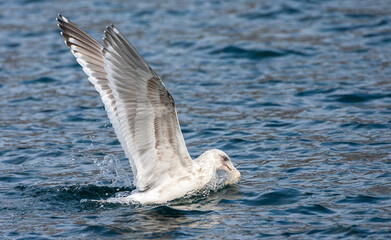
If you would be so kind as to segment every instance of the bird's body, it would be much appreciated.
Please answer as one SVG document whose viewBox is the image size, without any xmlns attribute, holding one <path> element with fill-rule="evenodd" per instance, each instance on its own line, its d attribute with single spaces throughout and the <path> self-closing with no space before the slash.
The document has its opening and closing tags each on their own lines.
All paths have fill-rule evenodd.
<svg viewBox="0 0 391 240">
<path fill-rule="evenodd" d="M 193 161 L 188 153 L 178 121 L 174 100 L 158 76 L 137 51 L 114 26 L 107 27 L 103 41 L 105 46 L 101 45 L 81 29 L 60 14 L 58 20 L 66 44 L 69 47 L 91 82 L 99 93 L 105 106 L 110 121 L 130 163 L 134 174 L 134 182 L 137 188 L 129 197 L 121 198 L 119 202 L 137 202 L 142 204 L 163 203 L 183 196 L 203 188 L 215 178 L 217 170 L 225 170 L 229 176 L 225 184 L 234 184 L 239 180 L 240 174 L 225 153 L 218 149 L 209 150 Z"/>
<path fill-rule="evenodd" d="M 145 204 L 154 203 L 164 203 L 169 201 L 195 192 L 204 188 L 217 177 L 216 172 L 219 169 L 224 169 L 219 164 L 211 159 L 219 159 L 225 153 L 217 149 L 213 149 L 207 151 L 198 158 L 193 161 L 192 171 L 190 173 L 178 174 L 173 178 L 169 178 L 155 187 L 146 191 L 141 192 L 136 190 L 129 197 L 123 198 L 114 198 L 109 201 L 114 202 L 120 202 L 122 203 L 137 202 Z M 230 163 L 231 166 L 225 166 L 236 170 L 230 178 L 225 184 L 235 184 L 241 177 L 239 170 L 238 172 Z"/>
</svg>

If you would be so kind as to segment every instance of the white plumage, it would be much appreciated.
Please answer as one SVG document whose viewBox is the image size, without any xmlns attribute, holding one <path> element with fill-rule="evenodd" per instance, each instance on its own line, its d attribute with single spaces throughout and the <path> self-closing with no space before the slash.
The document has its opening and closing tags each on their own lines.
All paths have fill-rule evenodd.
<svg viewBox="0 0 391 240">
<path fill-rule="evenodd" d="M 125 153 L 130 162 L 134 176 L 134 183 L 137 189 L 128 197 L 117 200 L 121 202 L 138 202 L 143 204 L 154 203 L 163 203 L 180 197 L 203 188 L 215 178 L 217 170 L 226 170 L 229 176 L 225 184 L 234 184 L 239 180 L 240 174 L 225 153 L 216 149 L 207 151 L 194 161 L 190 157 L 182 134 L 177 116 L 174 100 L 162 81 L 138 52 L 113 25 L 107 27 L 103 41 L 104 47 L 76 25 L 60 15 L 57 19 L 67 46 L 69 47 L 91 82 L 99 93 L 102 99 L 110 121 Z"/>
</svg>

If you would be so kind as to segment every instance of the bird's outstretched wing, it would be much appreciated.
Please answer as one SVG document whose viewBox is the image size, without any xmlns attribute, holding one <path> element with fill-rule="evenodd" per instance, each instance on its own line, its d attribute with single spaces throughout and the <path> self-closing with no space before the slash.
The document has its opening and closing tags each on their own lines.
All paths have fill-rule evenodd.
<svg viewBox="0 0 391 240">
<path fill-rule="evenodd" d="M 67 46 L 69 47 L 91 82 L 99 93 L 101 97 L 110 120 L 123 149 L 131 164 L 134 175 L 134 182 L 139 191 L 145 191 L 169 179 L 189 174 L 193 163 L 186 147 L 178 120 L 174 100 L 161 80 L 137 51 L 113 25 L 107 27 L 103 41 L 105 46 L 101 45 L 80 28 L 60 14 L 57 19 Z"/>
</svg>

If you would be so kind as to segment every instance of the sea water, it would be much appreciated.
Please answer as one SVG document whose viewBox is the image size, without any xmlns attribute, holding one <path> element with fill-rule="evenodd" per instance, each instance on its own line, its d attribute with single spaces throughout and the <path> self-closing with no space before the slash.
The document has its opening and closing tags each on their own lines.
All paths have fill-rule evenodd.
<svg viewBox="0 0 391 240">
<path fill-rule="evenodd" d="M 0 1 L 0 235 L 2 239 L 191 238 L 246 239 L 263 238 L 280 239 L 288 237 L 299 239 L 356 238 L 388 239 L 391 235 L 391 1 L 281 1 L 111 1 L 37 1 Z M 100 42 L 105 26 L 112 23 L 132 42 L 163 80 L 175 99 L 182 130 L 191 156 L 195 158 L 207 149 L 218 148 L 226 152 L 243 175 L 237 185 L 186 197 L 161 206 L 106 204 L 92 201 L 118 196 L 125 196 L 135 189 L 131 181 L 133 176 L 128 162 L 108 120 L 100 98 L 63 41 L 55 20 L 59 12 L 79 25 Z"/>
</svg>

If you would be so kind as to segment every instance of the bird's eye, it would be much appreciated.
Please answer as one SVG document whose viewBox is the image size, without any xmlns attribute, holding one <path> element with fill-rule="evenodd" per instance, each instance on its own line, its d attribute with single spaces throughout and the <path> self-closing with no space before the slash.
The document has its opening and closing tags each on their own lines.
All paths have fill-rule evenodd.
<svg viewBox="0 0 391 240">
<path fill-rule="evenodd" d="M 225 162 L 229 161 L 228 157 L 224 156 L 223 158 L 223 162 L 224 160 Z"/>
</svg>

